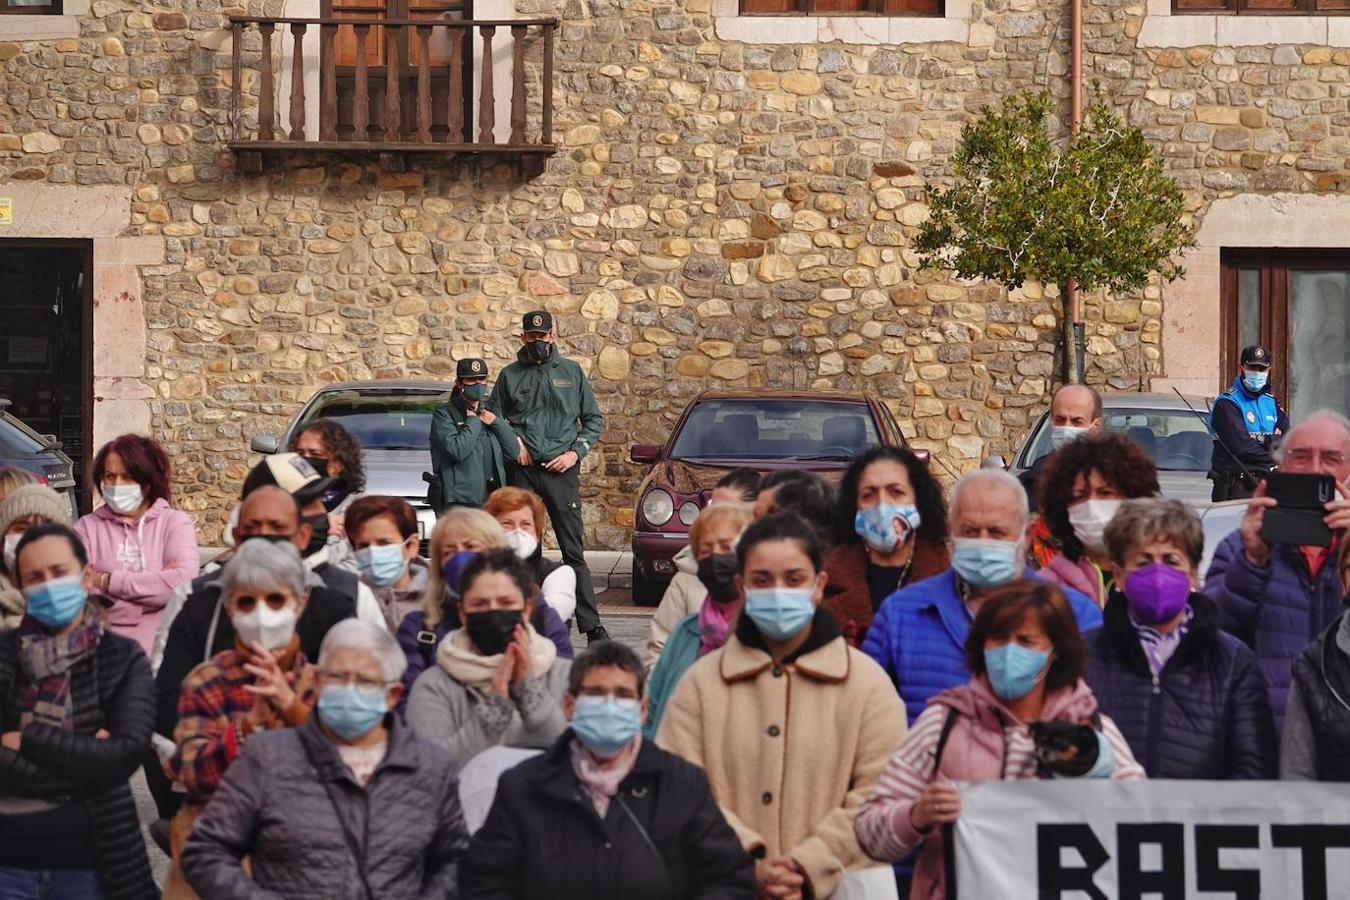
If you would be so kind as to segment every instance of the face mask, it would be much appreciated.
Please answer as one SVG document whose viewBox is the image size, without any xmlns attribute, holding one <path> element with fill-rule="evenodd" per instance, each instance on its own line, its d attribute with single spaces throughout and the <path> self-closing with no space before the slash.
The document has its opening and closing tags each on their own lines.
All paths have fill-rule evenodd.
<svg viewBox="0 0 1350 900">
<path fill-rule="evenodd" d="M 327 477 L 329 473 L 329 460 L 315 457 L 301 456 L 315 471 L 321 478 Z"/>
<path fill-rule="evenodd" d="M 1002 646 L 984 650 L 985 665 L 991 688 L 1000 699 L 1007 701 L 1015 701 L 1027 695 L 1043 677 L 1047 670 L 1050 656 L 1048 652 L 1029 649 L 1011 642 Z"/>
<path fill-rule="evenodd" d="M 1078 541 L 1086 548 L 1100 548 L 1104 542 L 1104 531 L 1122 504 L 1123 500 L 1086 500 L 1068 508 L 1068 517 Z"/>
<path fill-rule="evenodd" d="M 532 535 L 521 530 L 515 530 L 504 533 L 507 543 L 519 559 L 528 560 L 534 555 L 539 545 L 537 539 Z"/>
<path fill-rule="evenodd" d="M 379 724 L 388 712 L 385 691 L 380 688 L 343 684 L 322 687 L 317 705 L 318 713 L 323 724 L 344 740 L 353 741 L 367 734 Z"/>
<path fill-rule="evenodd" d="M 355 553 L 355 559 L 361 575 L 368 582 L 379 587 L 390 587 L 403 576 L 407 565 L 403 555 L 404 545 L 400 544 L 369 546 Z"/>
<path fill-rule="evenodd" d="M 4 539 L 3 550 L 3 560 L 6 571 L 12 574 L 15 573 L 17 564 L 16 553 L 18 544 L 23 536 L 22 532 L 15 534 L 6 534 Z"/>
<path fill-rule="evenodd" d="M 869 509 L 859 509 L 855 517 L 855 532 L 871 549 L 879 553 L 892 553 L 912 535 L 922 521 L 915 505 L 883 503 Z M 901 523 L 900 528 L 895 527 L 897 518 Z"/>
<path fill-rule="evenodd" d="M 468 401 L 476 403 L 482 401 L 486 395 L 486 385 L 480 384 L 466 385 L 462 390 L 462 394 Z"/>
<path fill-rule="evenodd" d="M 1244 386 L 1253 393 L 1260 393 L 1266 386 L 1268 382 L 1269 373 L 1265 371 L 1244 371 L 1242 379 Z"/>
<path fill-rule="evenodd" d="M 812 620 L 815 614 L 812 588 L 772 588 L 746 590 L 745 612 L 764 636 L 777 641 L 787 640 L 800 633 Z"/>
<path fill-rule="evenodd" d="M 138 484 L 124 485 L 116 485 L 104 484 L 101 491 L 104 501 L 113 512 L 119 515 L 128 516 L 135 512 L 144 502 L 144 494 L 142 489 Z"/>
<path fill-rule="evenodd" d="M 552 346 L 549 342 L 541 340 L 525 344 L 525 351 L 528 358 L 536 363 L 542 363 L 548 360 L 551 354 Z"/>
<path fill-rule="evenodd" d="M 1057 451 L 1067 444 L 1088 432 L 1087 428 L 1068 426 L 1051 426 L 1050 439 L 1052 451 Z"/>
<path fill-rule="evenodd" d="M 1130 614 L 1138 622 L 1145 625 L 1157 625 L 1171 620 L 1184 608 L 1191 592 L 1191 580 L 1188 574 L 1170 566 L 1160 563 L 1153 563 L 1125 576 L 1124 588 Z"/>
<path fill-rule="evenodd" d="M 468 551 L 461 551 L 446 559 L 442 567 L 443 580 L 447 590 L 455 597 L 459 597 L 459 585 L 462 574 L 469 564 L 476 558 L 478 554 Z"/>
<path fill-rule="evenodd" d="M 72 575 L 46 581 L 28 588 L 24 592 L 27 614 L 48 629 L 60 629 L 73 622 L 85 605 L 87 597 L 82 575 Z"/>
<path fill-rule="evenodd" d="M 240 641 L 247 646 L 256 643 L 260 644 L 264 649 L 270 651 L 283 649 L 289 644 L 294 633 L 297 620 L 297 616 L 293 605 L 289 604 L 279 610 L 273 610 L 265 603 L 259 602 L 249 614 L 234 614 L 231 620 Z"/>
<path fill-rule="evenodd" d="M 328 517 L 325 513 L 302 519 L 311 526 L 312 536 L 303 554 L 306 558 L 324 550 L 328 540 L 330 526 Z"/>
<path fill-rule="evenodd" d="M 1011 581 L 1017 576 L 1018 568 L 1019 542 L 991 539 L 969 538 L 954 538 L 953 544 L 952 566 L 962 579 L 977 589 L 985 589 L 1002 585 Z"/>
<path fill-rule="evenodd" d="M 583 696 L 576 698 L 571 726 L 577 738 L 599 758 L 613 757 L 637 735 L 641 727 L 639 701 L 634 699 L 621 699 L 610 696 Z"/>
<path fill-rule="evenodd" d="M 725 603 L 735 599 L 739 595 L 734 580 L 738 572 L 738 562 L 735 554 L 714 554 L 698 562 L 697 576 L 715 602 Z"/>
<path fill-rule="evenodd" d="M 473 644 L 483 655 L 494 656 L 503 653 L 513 639 L 515 628 L 523 624 L 523 610 L 490 610 L 467 613 L 465 617 L 465 627 Z"/>
</svg>

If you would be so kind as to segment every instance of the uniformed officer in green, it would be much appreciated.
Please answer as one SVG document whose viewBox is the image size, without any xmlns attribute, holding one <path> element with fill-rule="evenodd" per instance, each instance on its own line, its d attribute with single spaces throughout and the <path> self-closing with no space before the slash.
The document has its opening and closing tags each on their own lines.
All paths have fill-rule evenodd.
<svg viewBox="0 0 1350 900">
<path fill-rule="evenodd" d="M 450 401 L 433 413 L 430 439 L 434 471 L 441 479 L 441 510 L 456 505 L 481 506 L 490 492 L 506 484 L 505 459 L 516 457 L 522 446 L 515 433 L 505 419 L 494 414 L 483 401 L 487 390 L 488 367 L 483 359 L 469 358 L 457 362 L 455 386 Z"/>
<path fill-rule="evenodd" d="M 552 314 L 543 310 L 524 314 L 518 361 L 504 368 L 496 382 L 489 404 L 508 420 L 522 444 L 521 451 L 506 465 L 509 484 L 533 491 L 543 499 L 557 537 L 564 562 L 575 570 L 577 578 L 576 626 L 591 642 L 609 637 L 599 619 L 591 577 L 583 554 L 583 533 L 579 485 L 579 462 L 596 445 L 603 427 L 603 418 L 588 380 L 577 362 L 562 357 L 557 348 Z"/>
</svg>

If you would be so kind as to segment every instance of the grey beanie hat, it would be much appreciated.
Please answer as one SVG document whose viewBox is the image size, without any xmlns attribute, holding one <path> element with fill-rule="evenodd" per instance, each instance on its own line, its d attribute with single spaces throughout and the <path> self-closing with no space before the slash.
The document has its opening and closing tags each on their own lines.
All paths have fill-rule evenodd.
<svg viewBox="0 0 1350 900">
<path fill-rule="evenodd" d="M 35 515 L 67 526 L 71 525 L 71 514 L 69 501 L 47 485 L 37 484 L 27 484 L 14 489 L 0 502 L 0 535 L 5 534 L 14 522 Z"/>
</svg>

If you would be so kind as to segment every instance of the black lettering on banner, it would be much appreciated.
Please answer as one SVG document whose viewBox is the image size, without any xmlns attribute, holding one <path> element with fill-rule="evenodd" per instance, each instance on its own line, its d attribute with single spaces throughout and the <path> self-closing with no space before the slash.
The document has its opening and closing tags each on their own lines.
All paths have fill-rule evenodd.
<svg viewBox="0 0 1350 900">
<path fill-rule="evenodd" d="M 1221 851 L 1226 848 L 1241 849 L 1258 849 L 1260 845 L 1260 828 L 1254 825 L 1197 825 L 1195 829 L 1196 879 L 1196 892 L 1231 892 L 1236 900 L 1259 900 L 1261 892 L 1261 873 L 1259 869 L 1221 869 Z"/>
<path fill-rule="evenodd" d="M 1350 848 L 1350 825 L 1276 825 L 1271 826 L 1272 844 L 1276 847 L 1295 847 L 1301 849 L 1301 863 L 1303 882 L 1303 900 L 1326 900 L 1328 893 L 1326 851 L 1332 848 Z"/>
<path fill-rule="evenodd" d="M 1165 900 L 1186 900 L 1186 878 L 1184 826 L 1178 823 L 1155 823 L 1125 824 L 1117 825 L 1118 900 L 1141 900 L 1146 895 L 1159 895 Z M 1144 871 L 1141 864 L 1141 848 L 1146 845 L 1155 845 L 1161 848 L 1161 869 Z"/>
<path fill-rule="evenodd" d="M 1094 884 L 1093 875 L 1111 858 L 1088 824 L 1038 824 L 1037 831 L 1038 896 L 1044 900 L 1052 900 L 1070 892 L 1083 892 L 1094 900 L 1107 900 L 1107 895 Z M 1061 861 L 1062 849 L 1075 848 L 1086 863 L 1085 867 L 1065 868 Z"/>
</svg>

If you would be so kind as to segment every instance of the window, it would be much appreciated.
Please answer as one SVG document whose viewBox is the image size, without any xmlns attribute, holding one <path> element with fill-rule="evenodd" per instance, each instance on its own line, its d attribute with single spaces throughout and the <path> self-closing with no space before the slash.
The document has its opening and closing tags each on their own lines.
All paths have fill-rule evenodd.
<svg viewBox="0 0 1350 900">
<path fill-rule="evenodd" d="M 60 15 L 63 11 L 62 0 L 0 0 L 0 15 L 6 14 L 23 15 Z"/>
<path fill-rule="evenodd" d="M 754 460 L 776 459 L 815 460 L 846 460 L 866 449 L 880 445 L 876 425 L 866 404 L 826 401 L 754 399 L 705 400 L 696 406 L 680 430 L 670 453 L 672 459 L 712 458 Z"/>
<path fill-rule="evenodd" d="M 1241 348 L 1259 342 L 1270 349 L 1275 363 L 1271 373 L 1272 387 L 1294 421 L 1317 409 L 1327 407 L 1341 411 L 1350 410 L 1350 250 L 1227 251 L 1223 254 L 1221 361 L 1225 381 L 1236 373 Z"/>
<path fill-rule="evenodd" d="M 1182 406 L 1163 408 L 1106 407 L 1103 416 L 1103 430 L 1128 436 L 1147 452 L 1161 471 L 1207 472 L 1211 464 L 1212 441 L 1206 427 L 1203 405 L 1198 405 L 1199 416 Z M 1045 414 L 1041 419 L 1036 430 L 1028 442 L 1029 449 L 1020 465 L 1029 466 L 1051 452 L 1049 415 Z"/>
<path fill-rule="evenodd" d="M 322 418 L 336 421 L 357 438 L 365 450 L 428 450 L 432 414 L 449 400 L 449 390 L 443 393 L 431 394 L 413 392 L 379 393 L 340 391 L 326 394 L 305 413 L 304 423 Z"/>
<path fill-rule="evenodd" d="M 740 0 L 741 15 L 839 15 L 858 16 L 875 15 L 890 16 L 908 14 L 940 15 L 943 11 L 942 0 Z M 1340 0 L 1349 4 L 1350 0 Z"/>
<path fill-rule="evenodd" d="M 1350 13 L 1350 0 L 1172 0 L 1172 9 L 1175 14 L 1276 15 L 1321 15 Z"/>
</svg>

